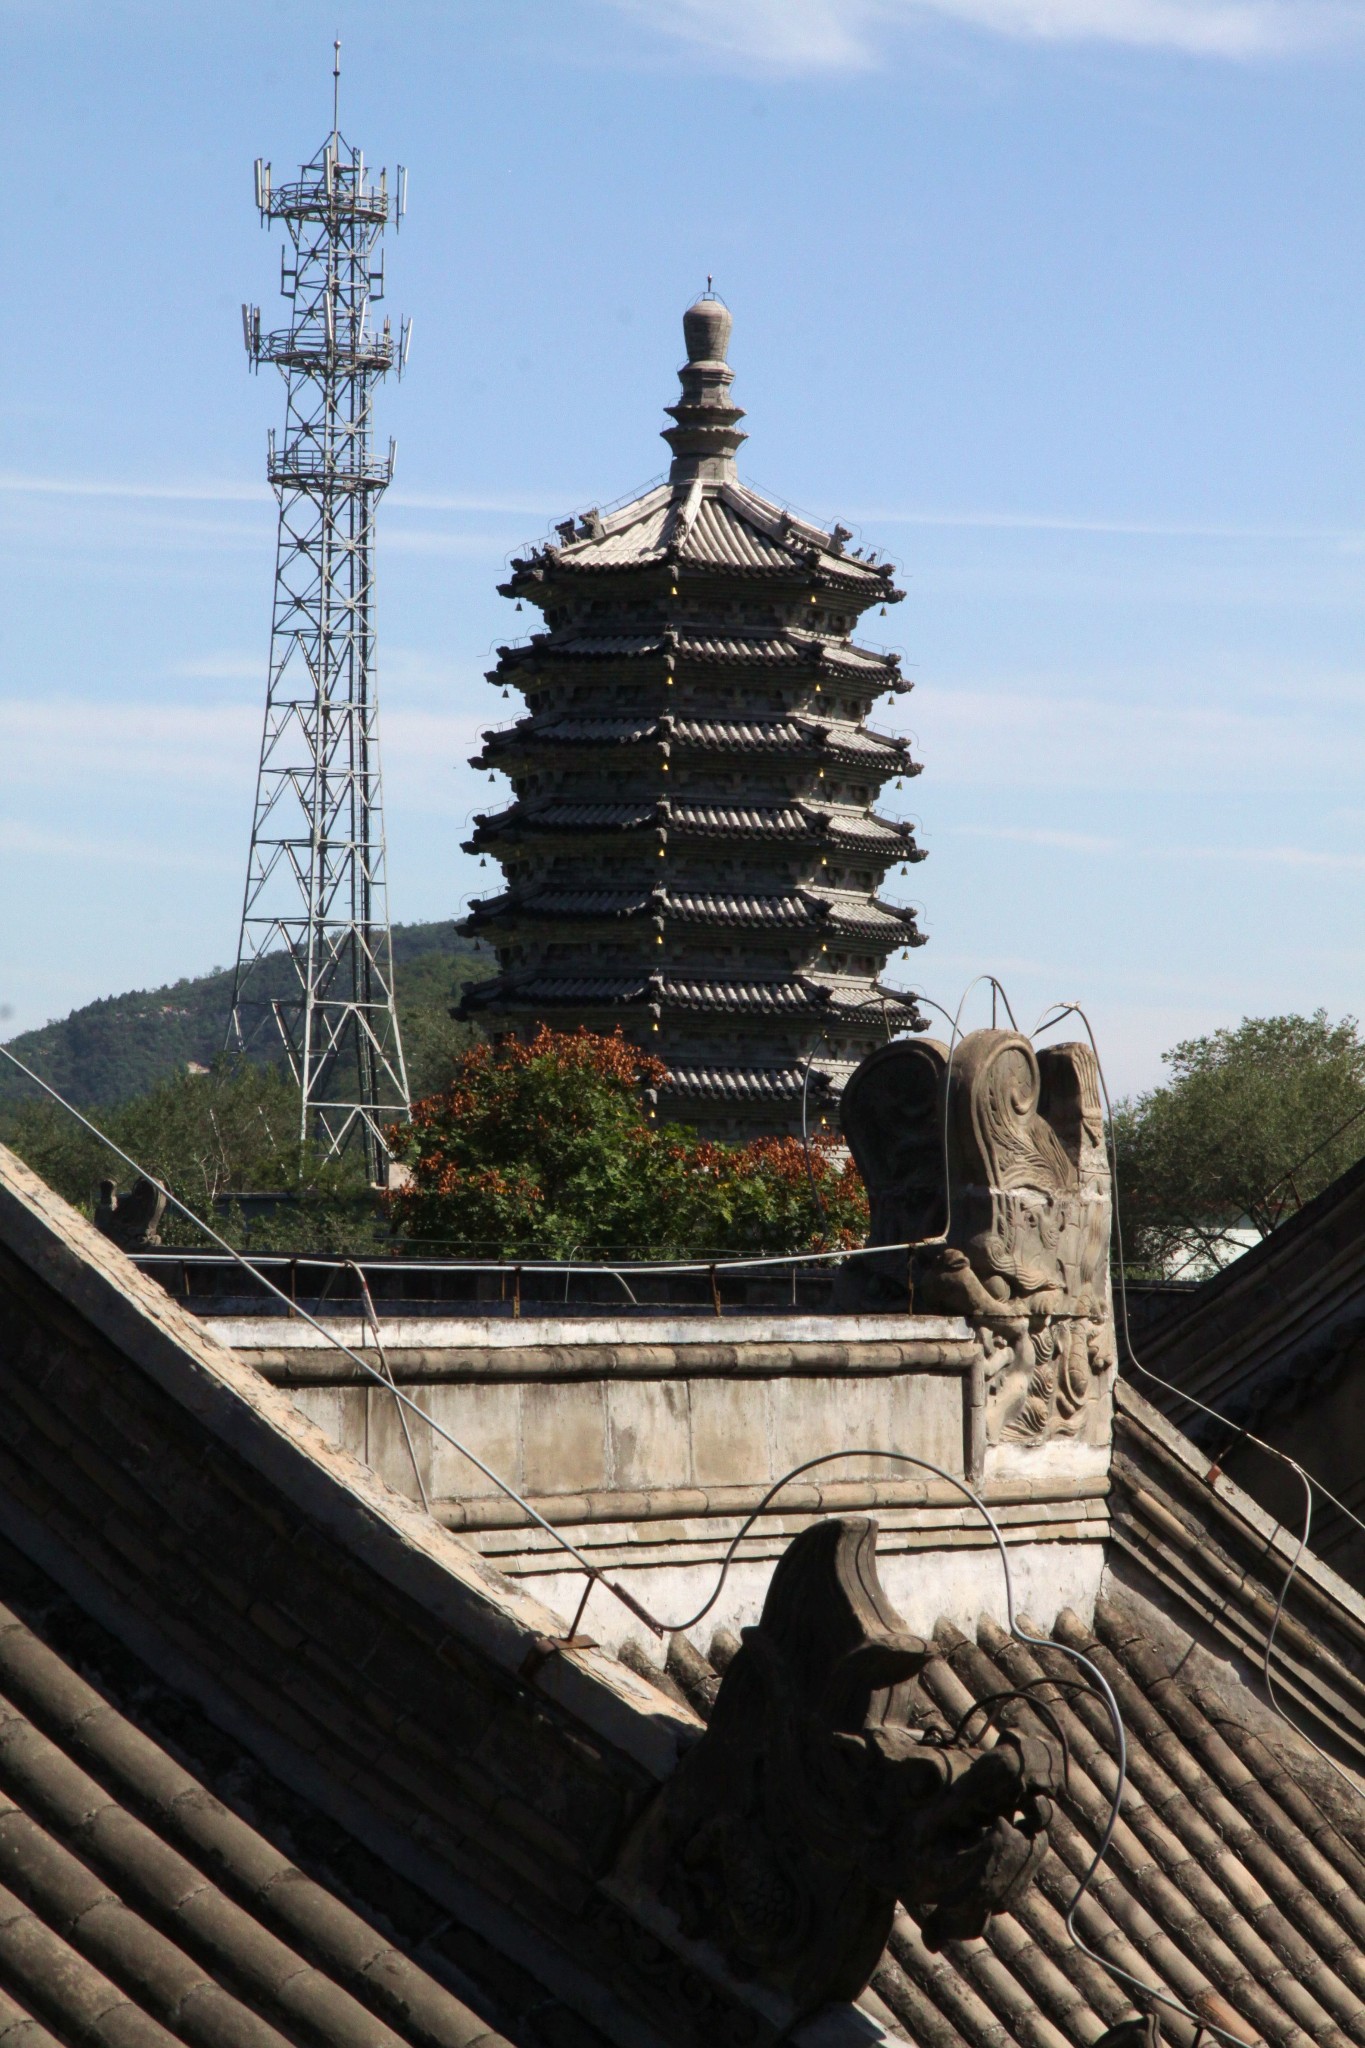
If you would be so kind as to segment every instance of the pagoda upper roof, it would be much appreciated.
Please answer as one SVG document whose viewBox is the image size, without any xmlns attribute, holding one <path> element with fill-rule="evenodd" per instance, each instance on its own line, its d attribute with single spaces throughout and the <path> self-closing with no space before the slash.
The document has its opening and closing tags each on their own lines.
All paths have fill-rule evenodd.
<svg viewBox="0 0 1365 2048">
<path fill-rule="evenodd" d="M 734 478 L 694 479 L 662 482 L 608 514 L 588 513 L 580 522 L 566 521 L 559 528 L 559 542 L 541 544 L 528 558 L 513 559 L 514 580 L 535 569 L 550 569 L 557 575 L 585 575 L 668 563 L 807 583 L 813 576 L 861 595 L 864 604 L 898 601 L 893 565 L 844 551 L 849 532 L 840 526 L 829 531 L 797 517 Z"/>
<path fill-rule="evenodd" d="M 732 324 L 728 309 L 708 294 L 683 316 L 688 359 L 679 372 L 683 395 L 667 410 L 674 423 L 662 431 L 674 454 L 668 478 L 604 514 L 596 509 L 558 524 L 558 542 L 546 540 L 525 557 L 513 558 L 509 595 L 539 583 L 671 565 L 807 585 L 814 580 L 847 592 L 860 607 L 899 600 L 891 565 L 845 548 L 852 535 L 841 525 L 829 530 L 797 516 L 740 481 L 735 468 L 735 452 L 746 437 L 737 426 L 743 415 L 728 395 L 733 373 L 726 359 Z"/>
</svg>

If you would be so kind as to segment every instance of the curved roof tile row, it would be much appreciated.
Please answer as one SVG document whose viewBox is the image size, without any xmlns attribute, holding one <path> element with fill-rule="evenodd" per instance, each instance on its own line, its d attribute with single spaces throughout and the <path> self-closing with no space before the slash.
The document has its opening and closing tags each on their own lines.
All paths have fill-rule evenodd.
<svg viewBox="0 0 1365 2048">
<path fill-rule="evenodd" d="M 778 894 L 733 894 L 668 890 L 541 888 L 532 887 L 469 903 L 469 919 L 507 921 L 518 916 L 587 919 L 655 914 L 673 922 L 713 926 L 764 927 L 865 936 L 904 943 L 906 930 L 914 928 L 916 913 L 906 906 L 848 904 L 801 889 Z"/>
<path fill-rule="evenodd" d="M 869 733 L 849 723 L 831 723 L 803 716 L 747 721 L 557 715 L 527 718 L 508 728 L 487 730 L 483 735 L 486 758 L 505 753 L 523 753 L 541 745 L 560 747 L 627 747 L 670 739 L 676 751 L 759 752 L 835 758 L 892 772 L 909 772 L 905 759 L 911 742 L 905 738 Z M 475 757 L 473 765 L 482 765 L 483 757 Z"/>
<path fill-rule="evenodd" d="M 894 655 L 791 629 L 736 634 L 692 632 L 671 628 L 633 632 L 600 633 L 574 627 L 532 635 L 522 644 L 499 647 L 499 663 L 513 668 L 553 660 L 608 660 L 669 653 L 693 663 L 760 665 L 852 670 L 859 677 L 899 676 L 899 659 Z"/>
<path fill-rule="evenodd" d="M 678 803 L 586 803 L 550 798 L 533 805 L 515 803 L 500 812 L 475 815 L 475 836 L 464 844 L 466 851 L 499 837 L 530 833 L 660 830 L 701 837 L 729 836 L 830 842 L 849 848 L 890 849 L 897 857 L 919 858 L 910 824 L 850 810 L 842 817 L 835 810 L 801 803 L 778 807 L 740 807 Z"/>
<path fill-rule="evenodd" d="M 464 999 L 467 1009 L 557 1007 L 567 1005 L 626 1005 L 653 1001 L 671 1008 L 722 1012 L 834 1014 L 846 1020 L 868 1012 L 880 1015 L 884 1009 L 917 1015 L 913 996 L 850 980 L 838 986 L 798 975 L 782 979 L 735 981 L 681 978 L 665 974 L 587 975 L 558 975 L 533 972 L 508 974 L 469 986 Z M 854 997 L 854 989 L 865 989 L 868 993 Z"/>
<path fill-rule="evenodd" d="M 643 567 L 670 560 L 701 567 L 809 578 L 813 572 L 859 593 L 869 604 L 891 596 L 891 565 L 871 563 L 843 553 L 842 539 L 797 518 L 733 479 L 682 482 L 656 486 L 608 515 L 587 520 L 574 537 L 540 546 L 529 557 L 512 559 L 512 588 L 537 570 L 580 575 Z"/>
</svg>

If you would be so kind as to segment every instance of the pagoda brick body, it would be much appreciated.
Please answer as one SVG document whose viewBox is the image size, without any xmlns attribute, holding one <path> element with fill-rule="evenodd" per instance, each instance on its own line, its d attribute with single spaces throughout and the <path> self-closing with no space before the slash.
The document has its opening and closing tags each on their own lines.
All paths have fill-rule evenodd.
<svg viewBox="0 0 1365 2048">
<path fill-rule="evenodd" d="M 687 358 L 666 438 L 674 451 L 668 480 L 614 512 L 562 523 L 558 540 L 514 561 L 502 593 L 541 610 L 546 630 L 501 651 L 490 681 L 523 694 L 527 715 L 487 734 L 474 766 L 504 772 L 515 792 L 509 807 L 477 819 L 467 850 L 493 855 L 504 868 L 505 892 L 471 903 L 463 930 L 496 946 L 500 974 L 469 989 L 460 1013 L 521 1035 L 538 1024 L 615 1028 L 665 1061 L 671 1077 L 658 1093 L 658 1112 L 727 1138 L 801 1131 L 831 1130 L 843 1082 L 861 1058 L 894 1031 L 923 1026 L 913 998 L 878 981 L 890 953 L 921 943 L 912 911 L 876 894 L 890 866 L 921 859 L 909 825 L 878 816 L 871 803 L 887 780 L 918 773 L 906 740 L 871 730 L 865 720 L 879 695 L 908 690 L 895 656 L 857 647 L 850 637 L 862 612 L 901 600 L 889 566 L 845 551 L 850 534 L 813 528 L 747 488 L 735 474 L 742 413 L 730 400 L 729 311 L 706 297 L 683 316 Z"/>
</svg>

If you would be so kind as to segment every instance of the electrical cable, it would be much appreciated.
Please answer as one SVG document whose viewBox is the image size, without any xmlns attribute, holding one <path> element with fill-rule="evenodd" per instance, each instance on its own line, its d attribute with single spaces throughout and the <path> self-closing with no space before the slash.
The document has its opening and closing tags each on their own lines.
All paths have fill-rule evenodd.
<svg viewBox="0 0 1365 2048">
<path fill-rule="evenodd" d="M 396 1392 L 396 1383 L 384 1346 L 383 1337 L 368 1282 L 362 1268 L 353 1260 L 347 1260 L 345 1266 L 355 1274 L 363 1303 L 365 1319 L 370 1329 L 380 1369 L 391 1388 Z M 396 1404 L 396 1410 L 404 1438 L 415 1481 L 424 1511 L 431 1514 L 431 1504 L 405 1412 L 401 1404 Z"/>
</svg>

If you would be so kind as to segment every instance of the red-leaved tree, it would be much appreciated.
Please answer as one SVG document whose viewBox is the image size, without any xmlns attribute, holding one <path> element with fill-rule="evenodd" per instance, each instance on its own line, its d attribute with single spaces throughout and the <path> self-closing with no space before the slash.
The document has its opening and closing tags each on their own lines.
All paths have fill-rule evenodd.
<svg viewBox="0 0 1365 2048">
<path fill-rule="evenodd" d="M 389 1133 L 395 1154 L 410 1170 L 411 1182 L 391 1198 L 393 1217 L 410 1239 L 466 1252 L 563 1258 L 602 1253 L 638 1257 L 833 1249 L 862 1243 L 867 1227 L 867 1201 L 856 1170 L 825 1137 L 811 1140 L 809 1158 L 799 1138 L 762 1138 L 740 1146 L 700 1140 L 684 1127 L 652 1122 L 641 1092 L 666 1080 L 664 1064 L 630 1044 L 621 1033 L 560 1032 L 541 1024 L 527 1043 L 509 1038 L 475 1047 L 458 1057 L 450 1087 L 414 1105 L 411 1124 Z"/>
</svg>

